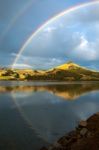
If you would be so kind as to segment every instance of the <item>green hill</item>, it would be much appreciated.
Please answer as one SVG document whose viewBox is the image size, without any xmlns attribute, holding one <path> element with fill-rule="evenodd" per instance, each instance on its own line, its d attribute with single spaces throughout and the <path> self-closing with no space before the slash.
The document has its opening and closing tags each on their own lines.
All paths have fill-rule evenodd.
<svg viewBox="0 0 99 150">
<path fill-rule="evenodd" d="M 79 65 L 72 62 L 67 62 L 67 63 L 56 67 L 48 71 L 47 74 L 56 79 L 61 80 L 68 80 L 72 81 L 70 80 L 74 81 L 78 80 L 83 81 L 88 80 L 86 81 L 93 80 L 99 80 L 99 72 L 93 71 L 88 69 L 84 67 L 79 66 Z"/>
<path fill-rule="evenodd" d="M 0 70 L 0 79 L 3 80 L 42 80 L 47 81 L 45 80 L 56 81 L 99 81 L 99 72 L 98 72 L 91 70 L 88 69 L 72 62 L 68 62 L 66 63 L 61 65 L 46 71 L 38 70 L 30 70 L 25 69 L 21 70 L 17 69 L 6 69 Z"/>
</svg>

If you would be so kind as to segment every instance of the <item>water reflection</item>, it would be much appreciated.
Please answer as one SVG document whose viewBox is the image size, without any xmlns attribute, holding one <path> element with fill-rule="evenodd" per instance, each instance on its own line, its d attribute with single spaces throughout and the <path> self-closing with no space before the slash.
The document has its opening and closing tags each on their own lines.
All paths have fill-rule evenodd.
<svg viewBox="0 0 99 150">
<path fill-rule="evenodd" d="M 49 143 L 51 143 L 56 140 L 67 132 L 75 128 L 75 127 L 81 119 L 85 119 L 92 115 L 94 113 L 98 111 L 99 111 L 99 83 L 95 82 L 69 83 L 33 83 L 29 82 L 23 83 L 24 82 L 15 83 L 17 82 L 13 82 L 9 83 L 0 83 L 0 98 L 1 100 L 1 95 L 3 95 L 3 99 L 7 100 L 6 94 L 8 94 L 12 97 L 8 99 L 13 99 L 13 105 L 9 104 L 12 110 L 16 110 L 19 112 L 21 119 L 16 123 L 25 122 L 26 125 L 27 123 L 27 128 L 29 128 L 33 134 L 33 139 L 34 137 L 35 141 L 32 145 L 32 147 L 34 143 L 35 147 L 34 145 L 35 150 L 37 150 L 40 142 L 41 140 L 41 145 Z M 6 121 L 5 128 L 6 128 L 7 123 Z M 12 128 L 12 132 L 14 130 L 13 126 Z M 30 132 L 28 135 L 28 139 L 30 137 L 29 136 Z M 17 131 L 18 129 L 20 127 L 17 127 Z M 21 127 L 23 128 L 23 124 Z M 31 143 L 28 144 L 31 145 Z M 10 114 L 9 117 L 10 119 Z M 23 138 L 24 140 L 24 135 Z"/>
<path fill-rule="evenodd" d="M 0 86 L 0 91 L 1 93 L 6 92 L 10 92 L 15 93 L 19 92 L 21 93 L 17 95 L 20 97 L 20 96 L 23 97 L 27 97 L 34 92 L 41 92 L 48 91 L 48 92 L 60 97 L 66 100 L 74 100 L 85 94 L 90 93 L 88 92 L 99 91 L 99 83 L 95 82 L 88 82 L 90 83 L 86 82 L 85 83 L 81 82 L 83 83 L 79 83 L 65 84 L 59 84 L 61 83 L 54 84 L 56 83 L 52 84 L 47 84 L 43 85 L 43 82 L 40 86 L 39 84 L 35 85 L 24 85 L 18 84 L 17 86 L 15 82 L 15 84 L 10 84 L 10 86 L 8 85 Z M 12 81 L 11 83 L 13 83 Z"/>
<path fill-rule="evenodd" d="M 18 87 L 12 89 L 12 95 L 23 117 L 28 123 L 35 131 L 39 137 L 48 142 L 51 142 L 55 140 L 66 132 L 72 130 L 74 126 L 78 123 L 78 121 L 82 119 L 86 119 L 89 115 L 93 113 L 98 109 L 97 105 L 93 99 L 95 100 L 96 99 L 97 101 L 97 92 L 95 92 L 99 90 L 99 84 L 95 83 L 81 83 L 77 84 L 78 83 L 74 84 L 63 84 L 65 85 L 59 84 L 51 84 L 31 86 L 16 86 Z M 72 103 L 68 100 L 78 100 L 76 99 L 80 100 L 73 103 Z M 67 101 L 62 101 L 65 100 Z M 67 117 L 69 116 L 70 118 Z"/>
</svg>

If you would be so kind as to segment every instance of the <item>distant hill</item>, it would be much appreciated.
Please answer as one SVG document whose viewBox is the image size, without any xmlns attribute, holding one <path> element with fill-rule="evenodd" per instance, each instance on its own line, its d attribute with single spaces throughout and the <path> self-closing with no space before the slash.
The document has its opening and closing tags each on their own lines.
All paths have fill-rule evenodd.
<svg viewBox="0 0 99 150">
<path fill-rule="evenodd" d="M 51 69 L 44 71 L 40 70 L 36 70 L 22 69 L 21 70 L 17 69 L 6 69 L 0 70 L 0 79 L 3 80 L 42 80 L 46 81 L 44 80 L 57 81 L 99 81 L 99 72 L 94 71 L 78 65 L 70 61 L 66 63 Z"/>
<path fill-rule="evenodd" d="M 93 71 L 81 66 L 79 66 L 79 65 L 72 62 L 68 62 L 64 64 L 63 64 L 52 69 L 47 72 L 48 74 L 49 75 L 54 76 L 55 79 L 64 80 L 68 80 L 72 81 L 71 80 L 73 81 L 78 80 L 82 81 L 89 80 L 99 80 L 99 72 Z"/>
<path fill-rule="evenodd" d="M 67 70 L 71 69 L 71 68 L 75 69 L 73 68 L 79 68 L 80 66 L 76 64 L 71 61 L 70 61 L 66 63 L 56 67 L 56 69 Z"/>
</svg>

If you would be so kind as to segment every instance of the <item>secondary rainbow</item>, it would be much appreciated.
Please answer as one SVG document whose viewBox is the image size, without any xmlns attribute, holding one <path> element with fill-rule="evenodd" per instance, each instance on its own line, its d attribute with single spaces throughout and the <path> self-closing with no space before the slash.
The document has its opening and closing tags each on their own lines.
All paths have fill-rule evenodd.
<svg viewBox="0 0 99 150">
<path fill-rule="evenodd" d="M 2 34 L 0 36 L 0 43 L 3 39 L 4 41 L 4 39 L 6 35 L 15 24 L 20 17 L 28 10 L 35 1 L 36 0 L 32 1 L 34 0 L 30 0 L 27 4 L 28 5 L 22 6 L 24 7 L 20 10 L 18 11 L 20 12 L 16 12 L 18 13 L 14 16 L 6 27 Z"/>
<path fill-rule="evenodd" d="M 12 69 L 17 62 L 22 53 L 29 44 L 34 37 L 41 31 L 42 31 L 43 28 L 49 24 L 56 20 L 62 16 L 63 16 L 78 9 L 88 6 L 90 6 L 94 4 L 99 4 L 99 1 L 97 0 L 94 1 L 85 3 L 84 3 L 71 7 L 68 9 L 60 13 L 48 20 L 42 25 L 34 32 L 32 33 L 28 39 L 23 45 L 19 51 L 19 52 L 16 57 L 12 65 Z"/>
</svg>

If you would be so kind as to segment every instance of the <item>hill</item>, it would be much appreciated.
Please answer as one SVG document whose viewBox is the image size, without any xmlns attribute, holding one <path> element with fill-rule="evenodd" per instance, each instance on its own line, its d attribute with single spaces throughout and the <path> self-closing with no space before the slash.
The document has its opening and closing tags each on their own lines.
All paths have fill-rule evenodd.
<svg viewBox="0 0 99 150">
<path fill-rule="evenodd" d="M 0 70 L 0 79 L 3 80 L 41 80 L 48 81 L 46 80 L 53 81 L 99 81 L 99 72 L 94 71 L 78 65 L 79 64 L 76 64 L 70 61 L 66 63 L 51 69 L 45 71 L 39 70 L 35 70 L 23 69 L 19 70 L 21 69 L 10 69 L 8 68 Z"/>
<path fill-rule="evenodd" d="M 64 64 L 63 64 L 52 69 L 47 72 L 49 76 L 50 75 L 51 77 L 55 77 L 53 78 L 60 80 L 65 80 L 65 81 L 69 80 L 72 81 L 70 80 L 74 81 L 79 80 L 81 81 L 92 80 L 90 81 L 95 80 L 99 80 L 99 72 L 93 71 L 81 66 L 79 66 L 79 65 L 72 62 L 68 62 Z"/>
</svg>

